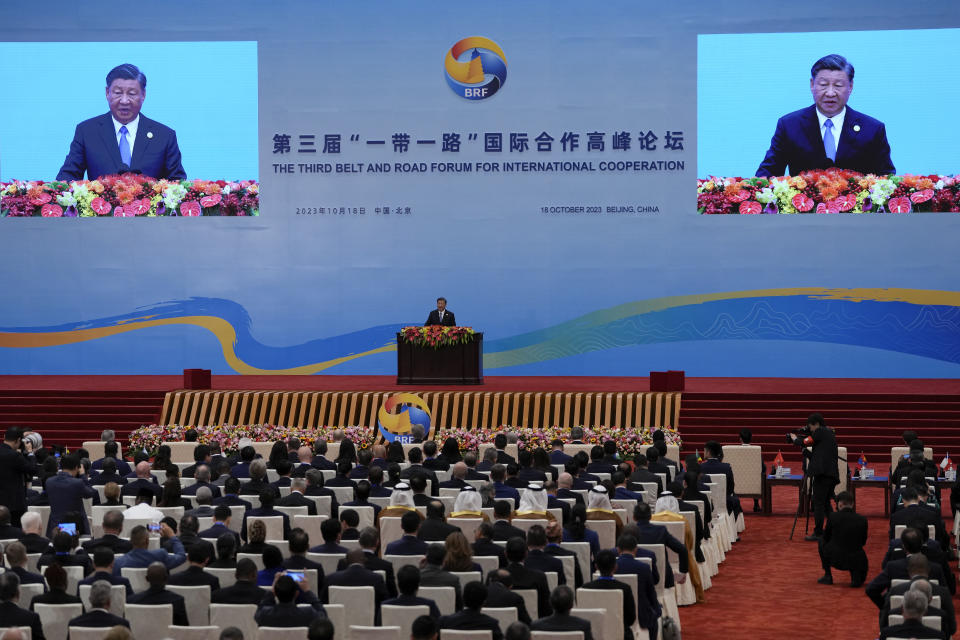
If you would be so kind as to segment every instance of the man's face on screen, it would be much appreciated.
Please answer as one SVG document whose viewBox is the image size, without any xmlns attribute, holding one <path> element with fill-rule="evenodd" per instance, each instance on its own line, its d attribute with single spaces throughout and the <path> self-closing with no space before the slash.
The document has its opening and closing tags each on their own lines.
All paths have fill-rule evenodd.
<svg viewBox="0 0 960 640">
<path fill-rule="evenodd" d="M 820 112 L 829 117 L 836 115 L 842 111 L 848 101 L 852 88 L 852 83 L 845 72 L 840 70 L 820 70 L 815 77 L 811 79 L 811 89 L 816 106 Z"/>
<path fill-rule="evenodd" d="M 106 90 L 106 95 L 110 110 L 114 118 L 122 124 L 126 124 L 134 120 L 140 112 L 145 95 L 138 81 L 133 79 L 115 79 Z"/>
</svg>

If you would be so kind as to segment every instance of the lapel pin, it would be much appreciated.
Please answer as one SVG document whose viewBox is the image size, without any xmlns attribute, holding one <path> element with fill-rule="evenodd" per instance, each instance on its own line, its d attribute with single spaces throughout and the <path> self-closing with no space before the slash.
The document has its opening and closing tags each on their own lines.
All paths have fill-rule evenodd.
<svg viewBox="0 0 960 640">
<path fill-rule="evenodd" d="M 146 137 L 149 139 L 153 138 L 153 133 L 151 132 L 147 132 Z M 856 129 L 854 130 L 859 130 L 859 126 L 858 126 L 854 128 Z"/>
<path fill-rule="evenodd" d="M 854 125 L 853 127 L 853 131 L 855 132 L 859 132 L 861 128 L 860 125 Z M 148 134 L 148 136 L 149 138 L 151 134 Z"/>
</svg>

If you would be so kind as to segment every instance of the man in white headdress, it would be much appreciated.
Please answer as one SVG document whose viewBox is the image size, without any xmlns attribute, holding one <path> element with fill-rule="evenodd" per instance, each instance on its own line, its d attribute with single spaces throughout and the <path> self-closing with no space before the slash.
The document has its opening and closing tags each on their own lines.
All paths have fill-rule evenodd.
<svg viewBox="0 0 960 640">
<path fill-rule="evenodd" d="M 616 522 L 615 535 L 618 539 L 623 529 L 623 523 L 619 515 L 614 512 L 607 489 L 602 485 L 598 484 L 593 486 L 587 495 L 587 520 L 606 520 Z"/>
<path fill-rule="evenodd" d="M 446 520 L 457 519 L 471 519 L 482 518 L 485 522 L 489 521 L 489 517 L 482 513 L 482 499 L 480 495 L 472 485 L 465 485 L 457 495 L 454 503 L 453 510 Z"/>
<path fill-rule="evenodd" d="M 514 515 L 514 519 L 529 519 L 553 521 L 556 518 L 547 510 L 549 496 L 540 483 L 531 482 L 527 488 L 522 490 L 519 506 Z"/>
<path fill-rule="evenodd" d="M 685 517 L 679 513 L 679 506 L 677 498 L 669 491 L 664 491 L 658 497 L 653 514 L 650 518 L 651 522 L 684 522 L 684 545 L 687 549 L 689 573 L 688 574 L 696 595 L 696 602 L 704 602 L 704 591 L 695 555 L 695 535 Z"/>
<path fill-rule="evenodd" d="M 406 513 L 410 511 L 417 511 L 413 499 L 413 493 L 410 486 L 407 482 L 399 482 L 394 487 L 393 491 L 390 496 L 390 502 L 388 507 L 381 510 L 380 514 L 380 518 L 389 517 L 401 517 Z M 422 520 L 424 514 L 420 514 Z"/>
</svg>

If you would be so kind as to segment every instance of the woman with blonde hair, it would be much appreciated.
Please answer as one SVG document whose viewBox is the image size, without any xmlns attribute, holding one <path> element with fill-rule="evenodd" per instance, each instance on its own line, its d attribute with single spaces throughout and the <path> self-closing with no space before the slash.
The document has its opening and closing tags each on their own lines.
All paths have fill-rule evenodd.
<svg viewBox="0 0 960 640">
<path fill-rule="evenodd" d="M 444 543 L 446 553 L 444 558 L 443 569 L 453 572 L 483 571 L 479 564 L 473 562 L 471 545 L 464 534 L 460 532 L 454 532 L 448 535 Z"/>
</svg>

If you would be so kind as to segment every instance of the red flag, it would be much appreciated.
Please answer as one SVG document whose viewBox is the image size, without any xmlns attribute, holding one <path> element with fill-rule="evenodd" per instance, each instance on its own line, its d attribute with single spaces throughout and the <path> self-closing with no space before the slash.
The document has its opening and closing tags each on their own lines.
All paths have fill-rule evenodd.
<svg viewBox="0 0 960 640">
<path fill-rule="evenodd" d="M 783 467 L 784 463 L 784 460 L 780 451 L 778 451 L 778 453 L 776 457 L 773 462 L 774 467 L 777 468 Z"/>
</svg>

